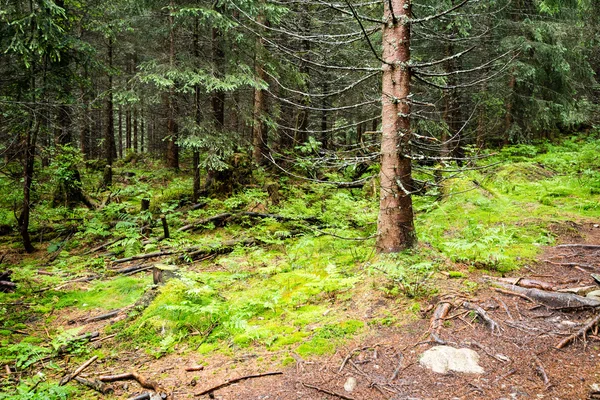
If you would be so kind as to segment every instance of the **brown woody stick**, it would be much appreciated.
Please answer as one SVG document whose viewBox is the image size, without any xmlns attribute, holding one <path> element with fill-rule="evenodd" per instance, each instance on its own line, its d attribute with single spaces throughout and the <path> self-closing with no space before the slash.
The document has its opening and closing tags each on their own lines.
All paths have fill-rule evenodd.
<svg viewBox="0 0 600 400">
<path fill-rule="evenodd" d="M 81 372 L 94 362 L 98 357 L 99 356 L 93 356 L 92 358 L 87 361 L 79 367 L 71 374 L 69 374 L 62 379 L 59 383 L 59 386 L 63 386 L 71 380 L 78 376 Z"/>
<path fill-rule="evenodd" d="M 98 379 L 102 382 L 112 382 L 124 380 L 136 380 L 142 387 L 146 389 L 150 389 L 156 392 L 167 392 L 163 389 L 162 389 L 158 383 L 150 380 L 146 379 L 135 372 L 126 373 L 114 375 L 100 376 Z"/>
<path fill-rule="evenodd" d="M 351 397 L 348 397 L 348 396 L 331 391 L 315 386 L 302 382 L 302 385 L 308 388 L 313 389 L 325 394 L 336 397 L 346 400 L 355 400 Z"/>
<path fill-rule="evenodd" d="M 233 384 L 244 380 L 262 377 L 276 375 L 282 375 L 284 372 L 269 372 L 267 373 L 251 375 L 244 376 L 239 378 L 231 379 L 223 383 L 208 389 L 194 395 L 197 397 L 204 395 L 225 387 L 229 386 Z"/>
</svg>

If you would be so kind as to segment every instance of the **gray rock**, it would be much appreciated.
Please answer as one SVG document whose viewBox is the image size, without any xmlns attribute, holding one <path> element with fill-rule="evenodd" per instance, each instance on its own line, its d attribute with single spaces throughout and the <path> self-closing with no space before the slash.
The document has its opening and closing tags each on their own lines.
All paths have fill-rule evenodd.
<svg viewBox="0 0 600 400">
<path fill-rule="evenodd" d="M 479 360 L 478 353 L 470 349 L 465 348 L 459 349 L 449 346 L 436 346 L 423 353 L 420 359 L 420 364 L 434 372 L 444 374 L 450 371 L 465 373 L 484 374 L 484 369 L 478 364 Z"/>
<path fill-rule="evenodd" d="M 344 390 L 347 392 L 352 392 L 356 389 L 357 385 L 357 380 L 353 377 L 349 377 L 345 383 L 344 386 Z"/>
</svg>

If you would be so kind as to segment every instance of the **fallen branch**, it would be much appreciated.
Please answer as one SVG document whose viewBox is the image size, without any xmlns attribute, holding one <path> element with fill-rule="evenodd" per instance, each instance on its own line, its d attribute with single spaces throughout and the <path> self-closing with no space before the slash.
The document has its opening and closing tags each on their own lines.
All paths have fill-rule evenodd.
<svg viewBox="0 0 600 400">
<path fill-rule="evenodd" d="M 92 317 L 86 319 L 83 323 L 86 324 L 94 322 L 108 319 L 112 318 L 116 316 L 124 310 L 123 308 L 119 309 L 118 309 L 110 311 L 110 312 L 99 315 Z"/>
<path fill-rule="evenodd" d="M 197 365 L 195 366 L 186 367 L 185 370 L 185 371 L 189 372 L 200 371 L 204 369 L 204 366 L 200 365 Z"/>
<path fill-rule="evenodd" d="M 468 310 L 476 312 L 479 317 L 488 325 L 492 332 L 492 333 L 496 333 L 501 334 L 501 329 L 497 322 L 493 320 L 485 310 L 479 306 L 466 301 L 461 305 Z"/>
<path fill-rule="evenodd" d="M 562 349 L 570 343 L 579 337 L 581 337 L 585 340 L 588 331 L 592 329 L 600 323 L 600 313 L 599 313 L 583 327 L 574 334 L 564 339 L 554 347 L 557 349 Z"/>
<path fill-rule="evenodd" d="M 85 369 L 95 361 L 99 357 L 97 356 L 93 356 L 92 358 L 87 361 L 78 368 L 71 374 L 69 374 L 62 378 L 60 382 L 59 381 L 59 386 L 63 386 L 64 385 L 76 377 Z"/>
<path fill-rule="evenodd" d="M 328 395 L 340 398 L 346 400 L 354 400 L 354 398 L 335 392 L 312 385 L 302 382 L 302 385 L 306 387 Z"/>
<path fill-rule="evenodd" d="M 552 291 L 556 290 L 555 286 L 550 283 L 542 281 L 523 278 L 494 278 L 501 282 L 508 283 L 508 284 L 520 286 L 526 288 L 532 288 L 544 290 L 548 291 Z"/>
<path fill-rule="evenodd" d="M 150 258 L 159 257 L 170 255 L 172 255 L 176 253 L 175 251 L 161 251 L 157 252 L 145 254 L 142 254 L 130 257 L 119 259 L 113 261 L 115 264 L 128 262 L 131 261 Z"/>
<path fill-rule="evenodd" d="M 102 382 L 112 382 L 126 380 L 136 380 L 140 385 L 142 387 L 146 389 L 150 389 L 158 393 L 167 393 L 157 382 L 146 379 L 135 372 L 125 373 L 116 375 L 112 375 L 100 376 L 98 379 Z"/>
<path fill-rule="evenodd" d="M 191 230 L 195 230 L 203 228 L 205 224 L 206 225 L 212 223 L 216 226 L 221 226 L 224 222 L 233 215 L 230 213 L 222 213 L 196 222 L 191 224 L 186 225 L 178 229 L 179 232 L 183 232 Z"/>
<path fill-rule="evenodd" d="M 542 379 L 546 389 L 548 389 L 552 386 L 549 379 L 544 367 L 543 363 L 539 359 L 538 357 L 534 355 L 533 359 L 536 366 L 536 371 L 540 376 Z"/>
<path fill-rule="evenodd" d="M 233 384 L 244 380 L 262 377 L 269 376 L 278 375 L 282 375 L 284 372 L 270 372 L 266 373 L 258 374 L 244 376 L 239 378 L 231 379 L 219 385 L 215 386 L 194 395 L 197 397 L 210 393 Z"/>
<path fill-rule="evenodd" d="M 600 245 L 582 244 L 564 244 L 556 246 L 558 248 L 580 248 L 585 249 L 598 250 L 600 249 Z"/>
<path fill-rule="evenodd" d="M 113 388 L 109 386 L 98 380 L 91 381 L 77 376 L 73 380 L 77 381 L 77 382 L 94 390 L 102 394 L 109 394 L 113 392 Z"/>
</svg>

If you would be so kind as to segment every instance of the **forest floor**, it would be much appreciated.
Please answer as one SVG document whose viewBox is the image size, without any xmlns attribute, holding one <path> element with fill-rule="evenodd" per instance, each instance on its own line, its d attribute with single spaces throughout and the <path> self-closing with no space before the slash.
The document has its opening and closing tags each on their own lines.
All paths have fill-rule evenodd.
<svg viewBox="0 0 600 400">
<path fill-rule="evenodd" d="M 547 291 L 598 285 L 590 273 L 600 269 L 600 220 L 600 141 L 576 142 L 538 153 L 535 159 L 520 153 L 534 148 L 509 149 L 508 162 L 490 173 L 474 172 L 447 185 L 446 200 L 415 200 L 420 243 L 417 250 L 386 258 L 373 253 L 373 240 L 348 241 L 340 237 L 370 238 L 375 228 L 376 199 L 367 193 L 286 183 L 282 188 L 282 204 L 277 206 L 258 188 L 222 201 L 210 201 L 200 210 L 174 202 L 159 211 L 169 215 L 173 238 L 155 243 L 139 235 L 139 226 L 148 220 L 144 214 L 137 215 L 139 197 L 124 195 L 81 223 L 74 217 L 76 229 L 60 231 L 51 241 L 40 238 L 35 255 L 23 255 L 15 235 L 0 239 L 0 265 L 10 267 L 17 291 L 0 294 L 0 361 L 3 365 L 0 399 L 103 399 L 156 398 L 154 388 L 174 399 L 453 399 L 588 399 L 600 383 L 600 341 L 597 324 L 585 335 L 557 350 L 558 344 L 575 333 L 597 314 L 597 309 L 546 307 L 536 296 L 514 294 L 527 280 L 546 285 Z M 441 343 L 478 352 L 484 374 L 435 373 L 419 365 L 421 354 Z M 58 382 L 88 360 L 93 360 L 76 378 L 90 381 L 136 371 L 145 387 L 130 379 L 102 384 L 113 392 L 102 394 L 75 379 L 61 387 Z M 174 278 L 158 288 L 152 284 L 153 267 L 162 267 L 177 268 Z M 249 218 L 206 221 L 225 212 L 275 213 L 259 221 Z M 465 301 L 478 306 L 500 327 L 492 331 L 479 314 L 463 307 Z M 176 253 L 126 261 L 129 256 L 171 250 Z M 444 303 L 450 310 L 436 323 L 434 316 Z M 189 223 L 202 227 L 196 231 L 176 231 Z M 515 286 L 499 287 L 497 282 L 513 277 Z M 200 256 L 187 248 L 200 245 Z M 124 173 L 123 187 L 132 184 Z M 70 223 L 65 216 L 56 226 Z M 354 379 L 356 387 L 344 389 Z M 318 215 L 317 228 L 311 221 Z"/>
</svg>

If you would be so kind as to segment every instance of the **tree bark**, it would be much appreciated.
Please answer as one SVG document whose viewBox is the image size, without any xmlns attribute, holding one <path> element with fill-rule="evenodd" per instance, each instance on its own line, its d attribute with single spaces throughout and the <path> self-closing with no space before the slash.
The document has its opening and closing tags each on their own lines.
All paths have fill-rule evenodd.
<svg viewBox="0 0 600 400">
<path fill-rule="evenodd" d="M 178 127 L 175 120 L 175 93 L 174 88 L 172 85 L 169 89 L 167 104 L 168 115 L 167 124 L 167 167 L 175 169 L 179 169 L 179 150 L 177 142 L 178 138 Z M 173 12 L 174 12 L 174 1 L 170 0 L 170 6 L 169 23 L 170 27 L 169 42 L 169 64 L 171 69 L 174 68 L 175 46 L 175 32 Z"/>
<path fill-rule="evenodd" d="M 265 156 L 268 151 L 267 141 L 268 141 L 266 125 L 264 121 L 265 109 L 265 100 L 264 91 L 260 88 L 255 88 L 254 93 L 253 122 L 253 161 L 258 165 L 264 165 L 267 160 Z M 264 41 L 261 36 L 257 36 L 255 44 L 255 73 L 257 81 L 261 83 L 266 80 L 266 76 L 263 65 Z M 257 23 L 261 25 L 266 25 L 266 18 L 262 9 L 257 17 Z M 259 3 L 260 8 L 264 6 L 264 0 Z"/>
<path fill-rule="evenodd" d="M 383 53 L 382 104 L 382 127 L 380 189 L 380 209 L 378 223 L 377 251 L 381 253 L 398 252 L 416 245 L 417 240 L 414 225 L 411 191 L 413 187 L 410 154 L 410 105 L 408 101 L 411 92 L 409 63 L 410 59 L 410 33 L 411 0 L 391 0 L 384 4 Z"/>
<path fill-rule="evenodd" d="M 103 183 L 106 188 L 112 185 L 112 174 L 113 154 L 115 146 L 114 139 L 114 117 L 113 94 L 112 92 L 113 88 L 112 66 L 113 62 L 113 42 L 112 38 L 109 38 L 108 47 L 108 65 L 109 69 L 108 74 L 108 89 L 106 97 L 105 114 L 106 122 L 105 120 L 104 141 L 105 161 L 106 163 Z"/>
</svg>

